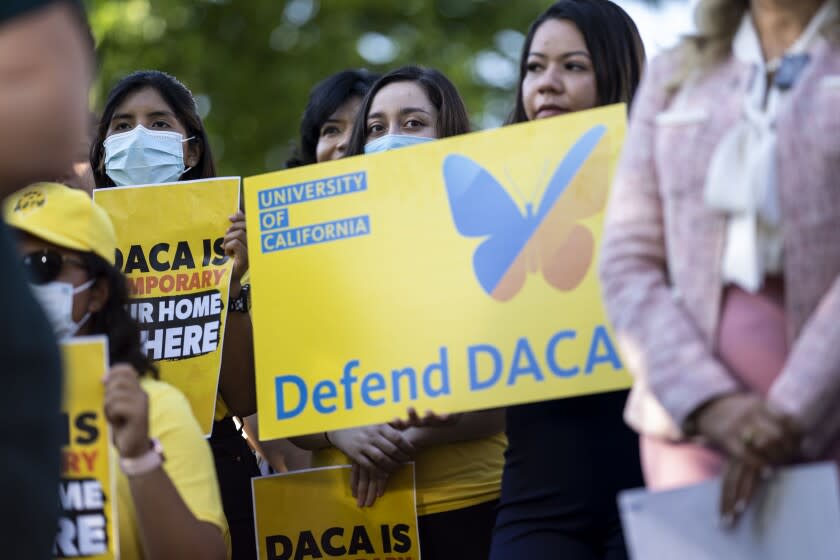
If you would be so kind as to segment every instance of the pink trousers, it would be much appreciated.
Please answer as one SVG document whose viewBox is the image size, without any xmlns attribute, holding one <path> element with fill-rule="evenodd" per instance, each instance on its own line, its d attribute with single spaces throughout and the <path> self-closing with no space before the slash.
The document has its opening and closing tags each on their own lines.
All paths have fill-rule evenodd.
<svg viewBox="0 0 840 560">
<path fill-rule="evenodd" d="M 779 279 L 768 279 L 760 293 L 751 294 L 736 287 L 729 287 L 725 289 L 718 330 L 717 357 L 740 383 L 744 389 L 765 396 L 785 364 L 789 347 L 786 337 L 783 282 Z M 641 460 L 646 483 L 649 488 L 658 490 L 693 484 L 720 474 L 724 464 L 724 458 L 714 450 L 692 443 L 675 443 L 644 435 L 640 439 Z M 824 456 L 840 463 L 840 445 L 834 445 Z"/>
</svg>

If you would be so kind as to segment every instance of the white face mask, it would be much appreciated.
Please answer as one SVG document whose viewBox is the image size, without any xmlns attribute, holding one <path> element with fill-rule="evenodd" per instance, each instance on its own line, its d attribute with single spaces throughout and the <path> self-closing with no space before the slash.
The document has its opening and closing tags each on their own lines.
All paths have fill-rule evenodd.
<svg viewBox="0 0 840 560">
<path fill-rule="evenodd" d="M 104 140 L 106 174 L 119 186 L 163 183 L 177 181 L 189 168 L 184 167 L 182 143 L 193 138 L 184 139 L 180 133 L 168 131 L 150 131 L 140 124 L 130 131 L 110 136 Z"/>
<path fill-rule="evenodd" d="M 89 318 L 91 313 L 87 312 L 78 323 L 74 322 L 72 315 L 74 296 L 90 288 L 96 281 L 92 279 L 77 287 L 67 282 L 56 281 L 41 285 L 31 285 L 33 294 L 40 304 L 52 326 L 58 340 L 74 336 Z"/>
<path fill-rule="evenodd" d="M 365 145 L 364 150 L 366 154 L 376 153 L 425 143 L 435 140 L 435 138 L 425 137 L 410 135 L 404 135 L 388 134 L 371 141 Z"/>
</svg>

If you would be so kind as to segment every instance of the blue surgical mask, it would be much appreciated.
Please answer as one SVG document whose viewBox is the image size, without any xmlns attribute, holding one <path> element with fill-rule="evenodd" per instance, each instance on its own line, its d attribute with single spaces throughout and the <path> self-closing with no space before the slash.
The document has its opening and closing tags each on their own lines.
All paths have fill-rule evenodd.
<svg viewBox="0 0 840 560">
<path fill-rule="evenodd" d="M 432 138 L 412 135 L 401 135 L 389 134 L 371 141 L 365 145 L 364 150 L 366 154 L 376 153 L 429 142 L 436 139 Z"/>
<path fill-rule="evenodd" d="M 150 130 L 140 125 L 129 131 L 109 136 L 103 143 L 105 151 L 105 171 L 117 186 L 155 184 L 177 181 L 189 169 L 185 168 L 183 158 L 183 137 L 179 132 Z"/>
</svg>

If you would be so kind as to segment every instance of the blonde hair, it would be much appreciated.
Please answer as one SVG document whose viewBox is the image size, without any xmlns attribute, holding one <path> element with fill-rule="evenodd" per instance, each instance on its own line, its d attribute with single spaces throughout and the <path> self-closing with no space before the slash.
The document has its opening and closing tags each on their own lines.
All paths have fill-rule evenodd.
<svg viewBox="0 0 840 560">
<path fill-rule="evenodd" d="M 676 91 L 690 76 L 706 72 L 729 56 L 732 48 L 732 42 L 745 13 L 749 10 L 750 0 L 700 0 L 695 11 L 695 21 L 697 32 L 684 38 L 677 48 L 677 52 L 680 59 L 680 69 L 676 77 L 669 85 L 669 90 Z M 840 20 L 835 20 L 825 31 L 827 37 L 834 41 L 840 40 Z M 840 0 L 825 0 L 829 2 L 834 2 L 840 6 Z"/>
</svg>

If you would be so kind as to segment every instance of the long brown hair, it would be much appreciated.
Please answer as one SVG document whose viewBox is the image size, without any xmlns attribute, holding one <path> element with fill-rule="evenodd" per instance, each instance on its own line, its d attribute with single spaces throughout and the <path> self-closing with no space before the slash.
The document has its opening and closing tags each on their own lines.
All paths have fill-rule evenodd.
<svg viewBox="0 0 840 560">
<path fill-rule="evenodd" d="M 346 155 L 349 156 L 363 154 L 367 138 L 367 120 L 373 100 L 378 92 L 388 84 L 399 82 L 413 82 L 422 87 L 432 104 L 439 111 L 436 126 L 438 139 L 470 132 L 470 123 L 463 100 L 452 82 L 440 72 L 434 69 L 416 66 L 405 66 L 387 73 L 374 83 L 365 97 L 356 119 Z"/>
<path fill-rule="evenodd" d="M 308 103 L 302 117 L 300 128 L 300 145 L 295 151 L 294 155 L 286 161 L 287 168 L 317 163 L 317 147 L 322 126 L 330 117 L 334 113 L 349 100 L 357 97 L 361 100 L 380 76 L 363 69 L 357 70 L 344 70 L 327 78 L 315 86 L 311 92 Z"/>
<path fill-rule="evenodd" d="M 539 27 L 549 20 L 567 20 L 575 25 L 581 33 L 592 58 L 597 87 L 597 105 L 604 105 L 622 102 L 631 104 L 643 72 L 645 61 L 645 50 L 636 25 L 627 13 L 619 6 L 609 0 L 561 0 L 554 3 L 530 25 L 520 58 L 520 72 L 514 109 L 507 120 L 507 124 L 528 121 L 522 98 L 522 84 L 527 73 L 527 60 L 534 37 Z"/>
<path fill-rule="evenodd" d="M 111 120 L 118 106 L 131 94 L 145 88 L 152 88 L 157 91 L 170 107 L 179 123 L 184 127 L 187 133 L 186 138 L 194 137 L 188 141 L 198 144 L 200 155 L 198 163 L 181 176 L 181 180 L 204 179 L 216 177 L 216 170 L 207 134 L 197 108 L 195 100 L 190 90 L 181 82 L 169 74 L 156 70 L 136 71 L 121 79 L 110 92 L 96 131 L 96 136 L 91 148 L 91 163 L 97 188 L 113 187 L 114 183 L 106 173 L 104 161 L 105 157 L 104 143 Z"/>
</svg>

